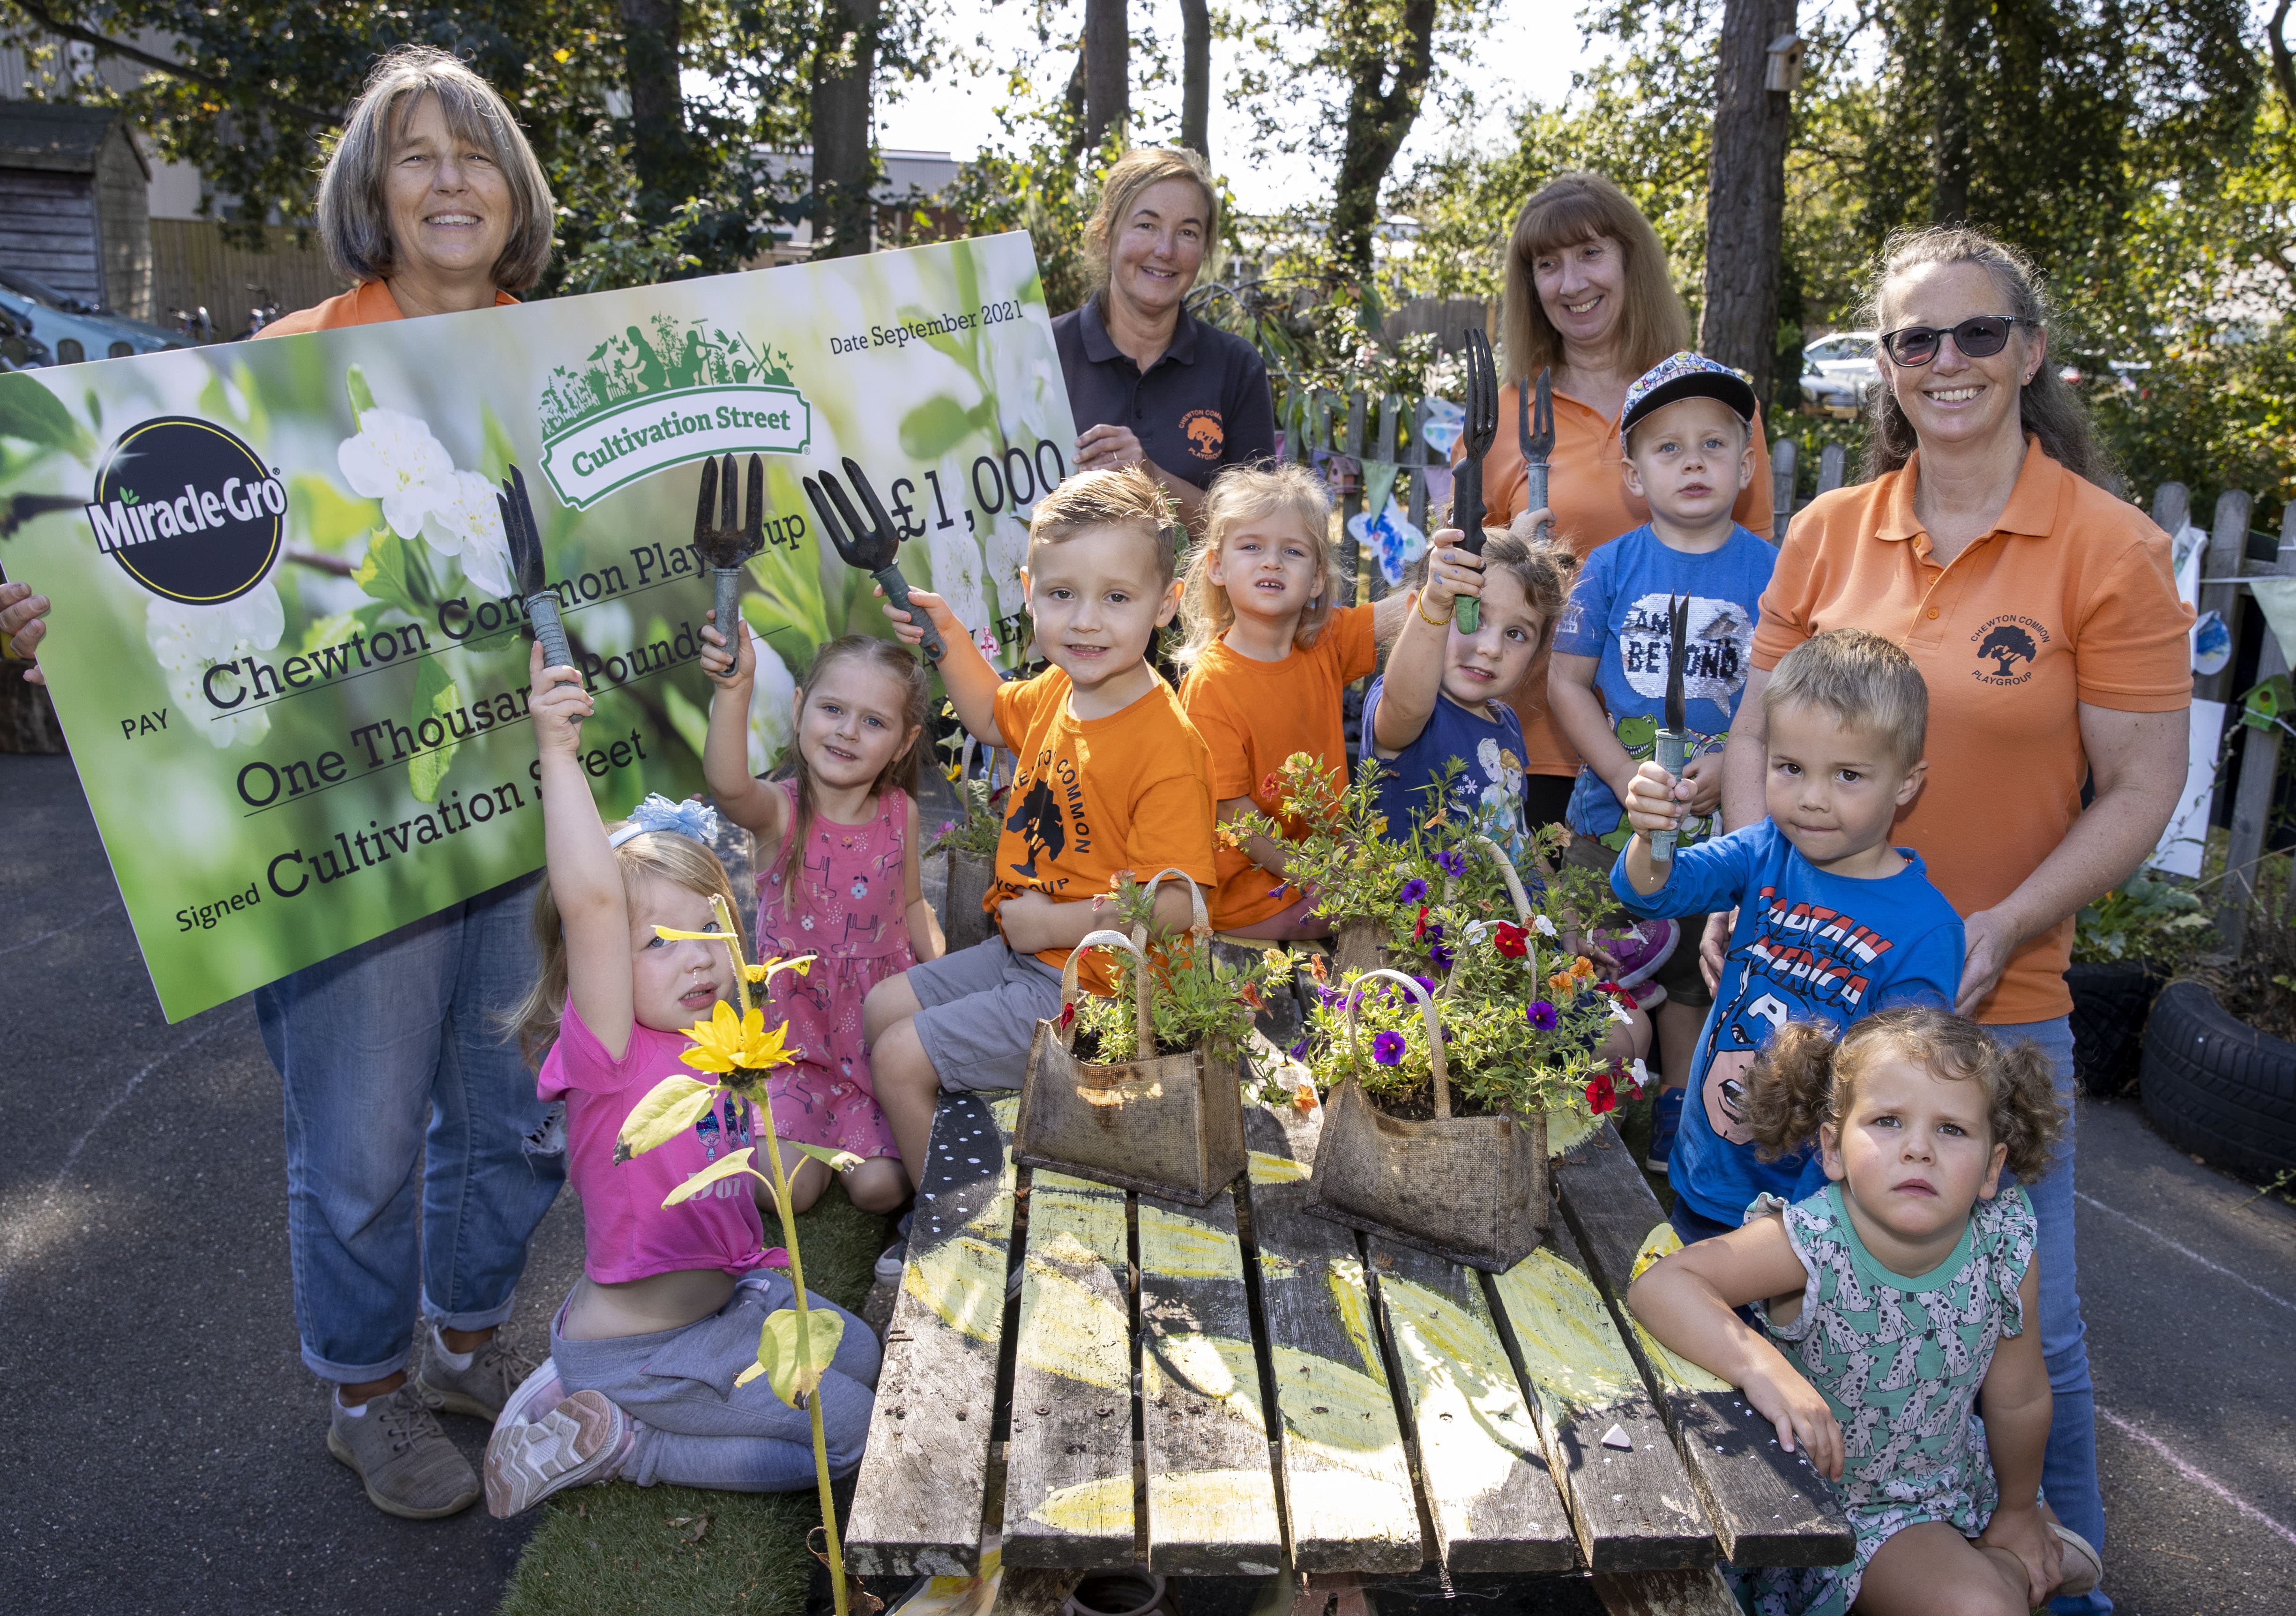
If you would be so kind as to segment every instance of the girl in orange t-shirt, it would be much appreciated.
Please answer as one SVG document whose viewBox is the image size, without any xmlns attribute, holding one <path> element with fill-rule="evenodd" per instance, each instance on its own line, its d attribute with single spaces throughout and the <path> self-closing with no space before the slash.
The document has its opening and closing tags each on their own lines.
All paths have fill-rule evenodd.
<svg viewBox="0 0 2296 1616">
<path fill-rule="evenodd" d="M 1232 467 L 1213 482 L 1204 509 L 1204 538 L 1189 558 L 1183 601 L 1180 704 L 1211 751 L 1213 794 L 1223 822 L 1256 811 L 1275 816 L 1275 772 L 1295 752 L 1314 754 L 1343 784 L 1346 756 L 1341 705 L 1343 687 L 1376 669 L 1378 646 L 1395 639 L 1412 596 L 1399 593 L 1369 607 L 1337 605 L 1341 580 L 1324 484 L 1304 466 Z M 1285 884 L 1283 849 L 1267 837 L 1252 837 L 1242 849 L 1218 846 L 1210 913 L 1216 929 L 1244 938 L 1292 939 L 1328 935 L 1311 898 Z"/>
</svg>

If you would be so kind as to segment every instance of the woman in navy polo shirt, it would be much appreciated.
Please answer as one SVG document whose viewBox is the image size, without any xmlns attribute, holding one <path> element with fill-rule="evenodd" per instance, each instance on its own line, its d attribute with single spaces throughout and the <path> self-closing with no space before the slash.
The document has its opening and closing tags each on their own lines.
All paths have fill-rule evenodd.
<svg viewBox="0 0 2296 1616">
<path fill-rule="evenodd" d="M 1144 463 L 1193 527 L 1209 482 L 1226 466 L 1274 457 L 1273 404 L 1264 365 L 1249 342 L 1190 317 L 1183 307 L 1217 227 L 1218 199 L 1202 157 L 1184 149 L 1137 148 L 1124 154 L 1103 174 L 1101 201 L 1088 226 L 1088 250 L 1102 286 L 1082 307 L 1054 320 L 1054 332 L 1078 435 L 1078 470 L 1116 469 Z"/>
</svg>

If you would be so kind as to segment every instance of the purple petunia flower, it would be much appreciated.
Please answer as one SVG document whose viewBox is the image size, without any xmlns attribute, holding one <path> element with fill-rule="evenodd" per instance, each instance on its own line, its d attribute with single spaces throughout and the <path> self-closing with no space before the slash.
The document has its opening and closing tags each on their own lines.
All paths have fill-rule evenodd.
<svg viewBox="0 0 2296 1616">
<path fill-rule="evenodd" d="M 1405 1039 L 1400 1033 L 1391 1030 L 1382 1030 L 1376 1034 L 1373 1042 L 1373 1051 L 1375 1062 L 1388 1067 L 1400 1063 L 1406 1046 Z"/>
<path fill-rule="evenodd" d="M 1456 851 L 1446 850 L 1435 854 L 1435 861 L 1447 874 L 1454 878 L 1464 875 L 1465 868 L 1465 860 L 1463 855 Z"/>
<path fill-rule="evenodd" d="M 1427 892 L 1427 884 L 1423 879 L 1414 877 L 1404 882 L 1397 895 L 1397 901 L 1406 904 L 1414 904 L 1423 900 Z"/>
<path fill-rule="evenodd" d="M 1428 947 L 1429 959 L 1437 968 L 1447 972 L 1450 970 L 1454 963 L 1454 953 L 1438 939 L 1431 939 Z"/>
<path fill-rule="evenodd" d="M 1437 982 L 1428 977 L 1412 973 L 1412 980 L 1422 987 L 1431 997 L 1436 994 L 1439 989 Z"/>
<path fill-rule="evenodd" d="M 1308 1042 L 1307 1037 L 1303 1036 L 1289 1048 L 1288 1053 L 1291 1057 L 1296 1060 L 1304 1060 L 1308 1054 Z"/>
<path fill-rule="evenodd" d="M 941 837 L 947 837 L 955 827 L 955 822 L 953 818 L 942 821 L 937 834 Z"/>
<path fill-rule="evenodd" d="M 1533 1027 L 1541 1030 L 1552 1030 L 1558 1025 L 1559 1016 L 1556 1007 L 1550 1002 L 1540 1000 L 1533 1003 L 1527 1009 L 1527 1019 Z"/>
<path fill-rule="evenodd" d="M 1286 891 L 1288 883 L 1286 883 L 1269 889 L 1267 895 L 1272 898 L 1280 897 Z"/>
</svg>

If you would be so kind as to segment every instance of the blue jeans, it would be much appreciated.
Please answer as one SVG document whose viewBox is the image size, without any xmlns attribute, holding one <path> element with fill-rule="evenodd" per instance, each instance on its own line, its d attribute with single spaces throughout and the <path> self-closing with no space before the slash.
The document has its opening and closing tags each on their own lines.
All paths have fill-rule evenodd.
<svg viewBox="0 0 2296 1616">
<path fill-rule="evenodd" d="M 594 1389 L 639 1423 L 636 1449 L 619 1474 L 640 1487 L 666 1483 L 742 1492 L 788 1492 L 811 1487 L 816 1480 L 809 1413 L 783 1405 L 762 1375 L 740 1387 L 734 1382 L 756 1359 L 761 1327 L 768 1316 L 794 1304 L 794 1284 L 780 1272 L 757 1268 L 742 1277 L 734 1295 L 719 1312 L 680 1328 L 630 1337 L 574 1341 L 562 1335 L 563 1305 L 552 1328 L 552 1358 L 567 1392 Z M 875 1334 L 862 1320 L 809 1292 L 808 1307 L 816 1320 L 828 1314 L 842 1317 L 843 1333 L 818 1390 L 827 1460 L 833 1478 L 857 1472 L 868 1432 L 881 1359 Z"/>
<path fill-rule="evenodd" d="M 537 1099 L 535 1080 L 499 1021 L 516 1007 L 538 974 L 531 923 L 533 879 L 507 883 L 275 981 L 254 994 L 263 1044 L 283 1078 L 293 1300 L 303 1361 L 319 1376 L 340 1384 L 377 1381 L 406 1366 L 418 1314 L 454 1330 L 484 1330 L 507 1318 L 531 1235 L 556 1195 L 565 1174 L 562 1120 Z"/>
<path fill-rule="evenodd" d="M 1986 1029 L 2000 1043 L 2030 1040 L 2046 1053 L 2056 1070 L 2056 1095 L 2066 1109 L 2066 1125 L 2053 1166 L 2042 1177 L 2025 1186 L 2038 1224 L 2039 1293 L 2041 1340 L 2054 1399 L 2053 1419 L 2043 1470 L 2043 1497 L 2064 1524 L 2103 1553 L 2105 1525 L 2096 1465 L 2094 1396 L 2076 1283 L 2073 1041 L 2068 1018 L 2040 1022 L 1995 1026 Z M 2049 1608 L 2057 1616 L 2101 1616 L 2114 1607 L 2101 1589 L 2085 1596 L 2056 1599 Z"/>
</svg>

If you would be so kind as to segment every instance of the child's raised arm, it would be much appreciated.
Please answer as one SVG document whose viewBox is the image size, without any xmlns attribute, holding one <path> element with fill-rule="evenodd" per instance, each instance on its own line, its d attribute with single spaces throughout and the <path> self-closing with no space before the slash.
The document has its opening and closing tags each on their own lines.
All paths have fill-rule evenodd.
<svg viewBox="0 0 2296 1616">
<path fill-rule="evenodd" d="M 1839 1480 L 1845 1454 L 1841 1430 L 1823 1396 L 1768 1340 L 1744 1323 L 1732 1309 L 1758 1300 L 1800 1298 L 1808 1276 L 1785 1234 L 1783 1217 L 1774 1215 L 1669 1254 L 1631 1284 L 1628 1305 L 1663 1345 L 1742 1390 L 1749 1402 L 1775 1426 L 1782 1448 L 1793 1452 L 1797 1443 L 1823 1473 Z"/>
<path fill-rule="evenodd" d="M 1374 643 L 1381 647 L 1391 646 L 1398 637 L 1414 609 L 1411 591 L 1389 594 L 1372 605 Z M 1436 550 L 1448 548 L 1457 544 L 1462 536 L 1457 529 L 1439 529 L 1429 541 Z M 1434 570 L 1431 561 L 1430 570 Z"/>
<path fill-rule="evenodd" d="M 1435 710 L 1444 674 L 1454 603 L 1460 595 L 1480 595 L 1483 557 L 1455 547 L 1463 535 L 1456 529 L 1439 530 L 1429 557 L 1426 584 L 1416 596 L 1389 658 L 1374 721 L 1374 744 L 1390 753 L 1399 752 L 1417 740 Z"/>
<path fill-rule="evenodd" d="M 941 597 L 931 592 L 911 588 L 909 601 L 932 621 L 947 650 L 938 669 L 960 721 L 982 743 L 1009 751 L 1014 749 L 997 731 L 994 701 L 1000 678 L 972 642 L 970 630 L 957 619 Z M 903 644 L 914 646 L 922 644 L 923 628 L 888 601 L 883 609 Z"/>
<path fill-rule="evenodd" d="M 541 795 L 545 831 L 546 874 L 566 939 L 570 997 L 576 1011 L 609 1054 L 618 1060 L 627 1050 L 634 1021 L 634 994 L 627 903 L 621 875 L 578 759 L 581 723 L 594 709 L 578 671 L 565 667 L 545 669 L 539 643 L 530 652 L 531 710 L 537 742 Z"/>
<path fill-rule="evenodd" d="M 2062 1547 L 2036 1500 L 2053 1413 L 2053 1396 L 2040 1342 L 2038 1255 L 2028 1266 L 2019 1285 L 2025 1327 L 2021 1334 L 1999 1339 L 1979 1394 L 1988 1448 L 1997 1479 L 1999 1503 L 1979 1542 L 2013 1553 L 2025 1567 L 2031 1604 L 2044 1604 L 2060 1579 Z"/>
<path fill-rule="evenodd" d="M 748 716 L 753 691 L 757 653 L 755 640 L 745 621 L 736 618 L 734 648 L 729 652 L 725 636 L 714 626 L 702 628 L 701 665 L 714 685 L 703 757 L 705 778 L 718 812 L 756 836 L 761 853 L 779 848 L 787 827 L 788 794 L 753 777 L 748 768 Z"/>
<path fill-rule="evenodd" d="M 1636 891 L 1647 897 L 1663 888 L 1671 877 L 1672 866 L 1661 871 L 1651 857 L 1650 833 L 1678 828 L 1694 787 L 1669 772 L 1654 760 L 1642 764 L 1630 776 L 1620 799 L 1635 833 L 1628 843 L 1622 861 L 1625 873 Z M 1556 680 L 1550 678 L 1550 693 L 1557 689 Z M 1677 847 L 1676 857 L 1678 862 L 1683 850 Z"/>
</svg>

